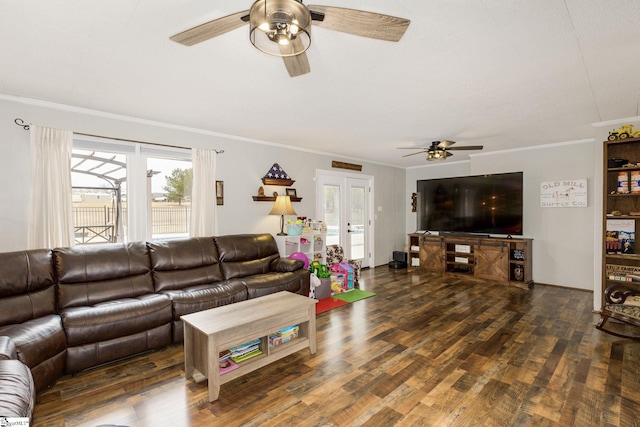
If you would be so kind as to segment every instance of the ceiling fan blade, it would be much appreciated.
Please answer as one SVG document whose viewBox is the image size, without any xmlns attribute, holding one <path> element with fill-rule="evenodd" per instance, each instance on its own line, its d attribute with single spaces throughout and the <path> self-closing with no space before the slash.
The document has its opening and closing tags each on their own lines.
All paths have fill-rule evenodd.
<svg viewBox="0 0 640 427">
<path fill-rule="evenodd" d="M 405 155 L 401 156 L 403 157 L 407 157 L 412 156 L 417 154 L 421 154 L 426 152 L 426 150 L 422 151 L 421 151 Z"/>
<path fill-rule="evenodd" d="M 301 54 L 290 56 L 283 56 L 284 63 L 290 76 L 294 77 L 310 73 L 310 66 L 306 52 L 299 53 Z M 293 50 L 294 51 L 302 50 L 302 41 L 297 37 L 296 39 L 292 40 L 290 46 L 284 45 L 280 45 L 280 49 L 283 54 L 287 54 Z"/>
<path fill-rule="evenodd" d="M 426 150 L 431 147 L 397 147 L 397 149 L 406 149 L 417 150 L 419 149 Z"/>
<path fill-rule="evenodd" d="M 366 11 L 344 8 L 328 6 L 318 6 L 314 5 L 307 7 L 313 12 L 324 14 L 324 20 L 320 21 L 313 20 L 313 24 L 325 28 L 364 37 L 397 42 L 401 39 L 410 23 L 407 19 Z"/>
<path fill-rule="evenodd" d="M 445 140 L 441 140 L 443 141 L 437 141 L 437 147 L 444 148 L 450 147 L 452 145 L 456 143 L 455 141 Z"/>
<path fill-rule="evenodd" d="M 187 46 L 191 46 L 223 34 L 238 28 L 248 23 L 249 11 L 246 10 L 207 22 L 172 36 L 170 39 Z"/>
<path fill-rule="evenodd" d="M 478 146 L 461 146 L 448 148 L 448 150 L 482 150 L 484 146 L 480 145 Z"/>
<path fill-rule="evenodd" d="M 307 56 L 305 52 L 301 53 L 301 54 L 294 56 L 283 57 L 284 62 L 288 72 L 291 77 L 294 77 L 310 73 L 310 65 Z"/>
</svg>

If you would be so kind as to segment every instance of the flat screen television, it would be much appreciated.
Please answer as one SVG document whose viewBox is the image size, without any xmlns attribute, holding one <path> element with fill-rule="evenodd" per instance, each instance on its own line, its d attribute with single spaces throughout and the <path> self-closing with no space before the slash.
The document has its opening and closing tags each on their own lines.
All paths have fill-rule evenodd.
<svg viewBox="0 0 640 427">
<path fill-rule="evenodd" d="M 446 233 L 498 234 L 515 235 L 523 235 L 523 172 L 507 173 L 424 180 L 417 180 L 417 229 L 423 231 L 436 231 Z"/>
</svg>

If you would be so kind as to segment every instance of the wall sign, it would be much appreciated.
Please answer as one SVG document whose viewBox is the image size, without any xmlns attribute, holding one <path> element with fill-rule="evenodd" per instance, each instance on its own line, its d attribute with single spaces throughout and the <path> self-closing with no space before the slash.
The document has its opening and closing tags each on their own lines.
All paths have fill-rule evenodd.
<svg viewBox="0 0 640 427">
<path fill-rule="evenodd" d="M 540 183 L 540 207 L 587 207 L 587 179 L 576 179 L 574 180 L 563 180 L 544 182 Z"/>
</svg>

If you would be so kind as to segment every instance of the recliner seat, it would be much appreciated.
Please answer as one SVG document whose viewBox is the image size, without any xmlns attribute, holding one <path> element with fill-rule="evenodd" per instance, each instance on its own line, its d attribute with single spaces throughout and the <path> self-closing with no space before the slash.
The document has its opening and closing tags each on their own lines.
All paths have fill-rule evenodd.
<svg viewBox="0 0 640 427">
<path fill-rule="evenodd" d="M 108 244 L 96 246 L 80 246 L 54 249 L 54 263 L 58 280 L 58 297 L 59 309 L 68 344 L 65 372 L 72 373 L 144 352 L 162 348 L 171 344 L 171 299 L 167 295 L 155 293 L 152 280 L 148 251 L 144 241 L 126 244 Z"/>
</svg>

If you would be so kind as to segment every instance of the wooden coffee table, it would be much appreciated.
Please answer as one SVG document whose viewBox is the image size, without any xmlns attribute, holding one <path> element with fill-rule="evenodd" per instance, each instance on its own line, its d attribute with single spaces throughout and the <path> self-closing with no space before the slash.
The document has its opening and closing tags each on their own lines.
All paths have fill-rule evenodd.
<svg viewBox="0 0 640 427">
<path fill-rule="evenodd" d="M 184 349 L 186 378 L 193 378 L 197 382 L 208 379 L 209 402 L 218 400 L 221 385 L 305 348 L 309 347 L 311 354 L 316 353 L 316 329 L 315 306 L 317 300 L 285 291 L 182 316 L 184 327 Z M 239 368 L 221 375 L 219 371 L 219 352 L 259 338 L 262 354 L 238 363 Z M 269 344 L 269 334 L 293 325 L 299 325 L 299 337 L 274 347 Z"/>
</svg>

